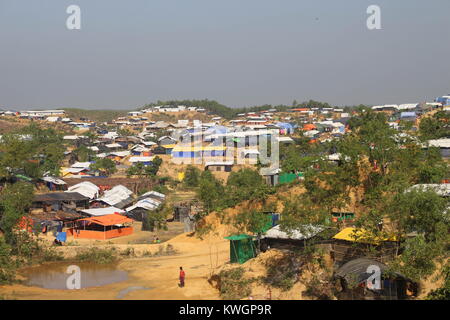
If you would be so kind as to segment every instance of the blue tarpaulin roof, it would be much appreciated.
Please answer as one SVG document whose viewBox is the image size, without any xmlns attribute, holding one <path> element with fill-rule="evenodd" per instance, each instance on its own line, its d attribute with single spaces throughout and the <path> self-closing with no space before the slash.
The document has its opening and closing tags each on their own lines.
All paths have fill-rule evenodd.
<svg viewBox="0 0 450 320">
<path fill-rule="evenodd" d="M 291 129 L 294 128 L 292 124 L 284 122 L 277 122 L 276 125 L 283 128 L 287 129 Z"/>
</svg>

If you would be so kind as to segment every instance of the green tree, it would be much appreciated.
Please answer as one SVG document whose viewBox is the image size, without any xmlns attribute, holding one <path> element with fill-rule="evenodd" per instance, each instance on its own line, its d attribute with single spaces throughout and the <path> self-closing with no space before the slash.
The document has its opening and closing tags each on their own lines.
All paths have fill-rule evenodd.
<svg viewBox="0 0 450 320">
<path fill-rule="evenodd" d="M 229 176 L 227 180 L 226 189 L 226 195 L 225 195 L 228 205 L 232 206 L 244 200 L 262 200 L 269 194 L 274 192 L 264 181 L 257 171 L 250 169 L 242 169 L 236 172 L 232 172 Z"/>
<path fill-rule="evenodd" d="M 113 174 L 118 171 L 117 170 L 116 165 L 114 161 L 108 158 L 96 158 L 94 163 L 91 164 L 90 167 L 91 170 L 98 171 L 106 175 L 107 176 L 109 176 Z"/>
<path fill-rule="evenodd" d="M 153 211 L 148 211 L 144 217 L 143 226 L 143 230 L 147 230 L 151 231 L 158 230 L 168 230 L 167 223 L 167 218 L 172 211 L 173 213 L 173 208 L 172 208 L 166 204 Z"/>
<path fill-rule="evenodd" d="M 440 111 L 442 112 L 437 112 L 434 116 L 430 117 L 424 117 L 421 121 L 419 127 L 419 131 L 420 135 L 423 140 L 437 139 L 446 137 L 450 137 L 450 129 L 449 124 L 450 120 L 450 116 L 448 112 L 444 112 Z"/>
<path fill-rule="evenodd" d="M 199 169 L 191 165 L 189 165 L 186 169 L 184 178 L 183 183 L 186 187 L 196 187 L 199 185 L 200 173 L 201 173 Z"/>
<path fill-rule="evenodd" d="M 19 182 L 6 185 L 0 194 L 0 228 L 4 233 L 6 241 L 11 244 L 13 240 L 13 234 L 20 219 L 28 213 L 28 210 L 32 202 L 34 190 L 31 184 L 24 182 Z"/>
<path fill-rule="evenodd" d="M 200 176 L 199 183 L 199 187 L 197 191 L 197 195 L 198 199 L 202 202 L 204 207 L 207 212 L 211 212 L 219 209 L 223 206 L 224 188 L 221 182 L 214 177 L 210 171 L 204 171 Z"/>
<path fill-rule="evenodd" d="M 77 160 L 81 162 L 85 162 L 90 161 L 91 157 L 95 154 L 93 150 L 90 149 L 84 145 L 81 145 L 81 146 L 74 150 L 73 153 L 77 156 Z"/>
<path fill-rule="evenodd" d="M 141 162 L 139 162 L 131 166 L 127 169 L 127 177 L 135 176 L 142 177 L 144 176 L 145 165 Z"/>
<path fill-rule="evenodd" d="M 34 178 L 40 178 L 45 172 L 59 177 L 60 165 L 64 155 L 64 149 L 61 148 L 62 142 L 62 135 L 57 132 L 53 129 L 43 129 L 33 123 L 28 126 L 2 136 L 0 143 L 0 151 L 2 151 L 0 158 L 0 176 L 8 179 L 17 174 L 24 174 Z"/>
</svg>

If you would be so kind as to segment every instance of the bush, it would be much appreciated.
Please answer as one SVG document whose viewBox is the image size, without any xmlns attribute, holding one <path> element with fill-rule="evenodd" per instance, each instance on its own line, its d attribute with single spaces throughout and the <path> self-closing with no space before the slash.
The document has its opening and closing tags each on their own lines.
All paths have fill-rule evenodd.
<svg viewBox="0 0 450 320">
<path fill-rule="evenodd" d="M 266 284 L 286 291 L 291 289 L 298 280 L 304 269 L 310 264 L 318 264 L 320 267 L 322 263 L 322 259 L 317 257 L 318 250 L 313 247 L 307 247 L 298 252 L 289 252 L 279 257 L 274 257 L 266 262 L 266 266 L 267 276 L 261 280 Z"/>
<path fill-rule="evenodd" d="M 219 289 L 221 297 L 227 300 L 239 300 L 250 295 L 251 295 L 251 290 L 250 285 L 255 279 L 244 279 L 245 270 L 241 267 L 237 267 L 229 270 L 224 270 L 219 273 L 220 282 L 219 283 Z"/>
<path fill-rule="evenodd" d="M 130 257 L 134 257 L 136 256 L 134 248 L 129 247 L 124 250 L 124 251 L 120 253 L 120 255 Z"/>
<path fill-rule="evenodd" d="M 0 238 L 0 284 L 9 284 L 14 280 L 16 272 L 17 265 L 11 258 L 11 247 L 5 242 L 3 238 Z"/>
<path fill-rule="evenodd" d="M 106 249 L 93 247 L 93 248 L 86 249 L 80 252 L 79 251 L 75 257 L 75 260 L 83 262 L 89 262 L 101 264 L 108 264 L 116 262 L 118 260 L 117 253 L 115 248 L 110 248 Z"/>
<path fill-rule="evenodd" d="M 164 194 L 168 194 L 169 192 L 168 188 L 165 185 L 161 184 L 160 185 L 156 185 L 153 189 L 153 191 L 158 192 Z"/>
<path fill-rule="evenodd" d="M 196 187 L 198 188 L 201 171 L 197 168 L 191 165 L 189 165 L 186 169 L 184 178 L 183 182 L 184 186 L 191 188 Z"/>
</svg>

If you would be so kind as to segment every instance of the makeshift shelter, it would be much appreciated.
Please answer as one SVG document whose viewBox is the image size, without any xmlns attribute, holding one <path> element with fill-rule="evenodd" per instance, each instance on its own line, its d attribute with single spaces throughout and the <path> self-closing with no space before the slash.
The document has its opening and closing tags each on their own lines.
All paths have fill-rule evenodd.
<svg viewBox="0 0 450 320">
<path fill-rule="evenodd" d="M 263 252 L 270 248 L 284 248 L 289 249 L 293 247 L 302 247 L 308 242 L 312 239 L 319 235 L 326 228 L 322 226 L 306 225 L 301 227 L 301 228 L 287 232 L 280 229 L 280 225 L 276 225 L 265 232 L 261 239 L 260 247 Z"/>
<path fill-rule="evenodd" d="M 277 168 L 268 168 L 262 167 L 259 172 L 260 174 L 263 178 L 267 185 L 274 186 L 278 184 L 279 182 L 279 174 L 281 171 L 281 169 Z"/>
<path fill-rule="evenodd" d="M 113 214 L 121 214 L 125 212 L 125 211 L 115 207 L 111 206 L 111 207 L 100 208 L 96 208 L 81 210 L 81 214 L 82 213 L 89 216 L 101 216 Z"/>
<path fill-rule="evenodd" d="M 67 231 L 75 238 L 79 238 L 103 240 L 124 236 L 129 235 L 133 233 L 133 228 L 131 225 L 133 220 L 127 217 L 117 214 L 111 214 L 96 217 L 92 217 L 78 220 L 75 222 L 75 226 Z"/>
<path fill-rule="evenodd" d="M 329 220 L 330 222 L 337 223 L 341 223 L 345 226 L 354 224 L 353 223 L 355 218 L 355 214 L 352 212 L 343 212 L 335 211 L 331 213 L 331 221 Z"/>
<path fill-rule="evenodd" d="M 338 299 L 343 300 L 404 300 L 411 296 L 417 295 L 417 284 L 413 282 L 399 273 L 395 272 L 389 272 L 386 265 L 374 260 L 365 258 L 360 258 L 349 261 L 339 268 L 334 275 L 335 280 L 337 280 L 341 291 L 337 295 Z M 379 268 L 381 273 L 380 278 L 375 281 L 379 280 L 379 287 L 375 285 L 374 281 L 372 280 L 375 268 Z"/>
<path fill-rule="evenodd" d="M 224 238 L 230 240 L 230 263 L 236 263 L 243 264 L 248 260 L 256 257 L 256 245 L 254 239 L 253 241 L 253 236 L 243 234 L 239 235 L 235 235 Z"/>
<path fill-rule="evenodd" d="M 42 212 L 32 213 L 26 216 L 24 216 L 19 220 L 18 227 L 21 230 L 26 230 L 30 232 L 39 232 L 46 233 L 54 231 L 55 232 L 61 232 L 63 227 L 71 227 L 74 221 L 83 217 L 81 214 L 58 211 L 56 212 Z"/>
<path fill-rule="evenodd" d="M 129 189 L 122 185 L 117 185 L 110 190 L 105 191 L 103 196 L 95 201 L 101 202 L 106 204 L 112 206 L 122 209 L 124 208 L 133 202 L 133 192 L 129 190 Z"/>
<path fill-rule="evenodd" d="M 67 185 L 66 182 L 60 179 L 54 177 L 50 177 L 46 176 L 48 177 L 43 177 L 42 179 L 45 183 L 47 187 L 50 191 L 54 191 L 58 190 L 59 191 L 63 191 L 67 189 Z"/>
<path fill-rule="evenodd" d="M 303 173 L 284 173 L 279 175 L 279 184 L 290 183 L 298 179 L 299 178 L 303 177 Z"/>
<path fill-rule="evenodd" d="M 177 140 L 172 137 L 168 136 L 163 136 L 158 139 L 158 142 L 161 147 L 162 146 L 172 145 L 176 144 Z"/>
<path fill-rule="evenodd" d="M 276 122 L 278 123 L 274 124 L 280 128 L 280 134 L 284 134 L 282 135 L 289 134 L 293 134 L 294 132 L 294 127 L 291 123 L 281 122 Z"/>
<path fill-rule="evenodd" d="M 226 146 L 220 146 L 210 145 L 208 146 L 178 146 L 174 147 L 171 153 L 173 159 L 182 158 L 186 159 L 193 158 L 216 157 L 221 157 L 225 156 Z"/>
<path fill-rule="evenodd" d="M 135 204 L 131 206 L 126 209 L 126 213 L 125 215 L 135 220 L 140 221 L 144 221 L 145 217 L 146 214 L 150 211 L 152 211 L 156 209 L 161 206 L 161 201 L 157 200 L 154 199 L 149 197 L 149 198 L 144 199 L 140 200 Z"/>
<path fill-rule="evenodd" d="M 88 181 L 84 181 L 84 182 L 79 183 L 68 188 L 67 192 L 77 192 L 87 197 L 92 200 L 92 199 L 96 198 L 99 194 L 100 188 L 94 184 Z"/>
<path fill-rule="evenodd" d="M 234 161 L 211 161 L 205 163 L 205 171 L 219 171 L 230 172 L 232 171 L 232 167 L 234 163 Z"/>
<path fill-rule="evenodd" d="M 31 208 L 35 209 L 42 208 L 45 212 L 52 211 L 56 211 L 61 210 L 66 211 L 75 210 L 79 208 L 83 209 L 88 208 L 89 204 L 89 198 L 84 196 L 77 192 L 55 192 L 53 193 L 39 194 L 35 196 L 32 203 Z"/>
<path fill-rule="evenodd" d="M 132 156 L 134 157 L 130 157 L 129 162 L 134 164 L 135 163 L 139 163 L 139 162 L 144 164 L 145 166 L 152 165 L 152 161 L 153 161 L 155 157 L 151 156 Z"/>
<path fill-rule="evenodd" d="M 401 120 L 406 121 L 415 121 L 417 118 L 417 116 L 415 112 L 401 112 L 400 117 Z"/>
<path fill-rule="evenodd" d="M 394 237 L 377 237 L 364 230 L 348 227 L 341 231 L 333 237 L 332 252 L 332 256 L 335 262 L 340 265 L 356 258 L 367 257 L 382 262 L 386 262 L 391 260 L 394 258 L 397 246 L 397 239 Z"/>
<path fill-rule="evenodd" d="M 178 203 L 173 206 L 174 210 L 174 221 L 181 222 L 185 221 L 185 219 L 189 217 L 191 208 L 191 204 L 189 203 Z"/>
<path fill-rule="evenodd" d="M 310 124 L 306 124 L 303 126 L 303 130 L 305 131 L 309 131 L 317 129 L 316 125 L 312 124 L 308 123 Z"/>
<path fill-rule="evenodd" d="M 150 191 L 148 192 L 147 192 L 138 197 L 138 200 L 144 200 L 142 199 L 152 198 L 161 202 L 163 202 L 164 201 L 166 196 L 164 194 L 154 191 Z"/>
</svg>

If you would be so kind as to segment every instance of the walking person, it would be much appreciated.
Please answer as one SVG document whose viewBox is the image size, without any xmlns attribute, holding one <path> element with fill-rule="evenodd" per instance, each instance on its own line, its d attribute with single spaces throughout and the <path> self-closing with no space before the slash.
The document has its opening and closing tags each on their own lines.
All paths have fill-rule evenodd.
<svg viewBox="0 0 450 320">
<path fill-rule="evenodd" d="M 180 283 L 180 287 L 184 287 L 185 283 L 185 273 L 182 267 L 180 267 L 180 272 L 179 277 Z"/>
</svg>

